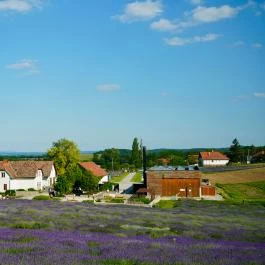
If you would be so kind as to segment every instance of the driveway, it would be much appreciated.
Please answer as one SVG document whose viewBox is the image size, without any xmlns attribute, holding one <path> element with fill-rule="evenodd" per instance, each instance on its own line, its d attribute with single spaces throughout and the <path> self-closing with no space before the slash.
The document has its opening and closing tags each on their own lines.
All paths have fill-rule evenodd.
<svg viewBox="0 0 265 265">
<path fill-rule="evenodd" d="M 132 178 L 136 173 L 134 172 L 135 173 L 130 173 L 120 182 L 119 183 L 119 193 L 121 193 L 130 194 L 132 191 L 133 187 L 133 183 L 131 182 L 130 182 Z"/>
</svg>

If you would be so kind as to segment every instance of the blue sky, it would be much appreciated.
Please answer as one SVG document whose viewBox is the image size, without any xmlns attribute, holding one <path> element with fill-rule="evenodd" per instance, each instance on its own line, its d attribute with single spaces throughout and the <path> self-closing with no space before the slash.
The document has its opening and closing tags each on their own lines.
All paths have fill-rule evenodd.
<svg viewBox="0 0 265 265">
<path fill-rule="evenodd" d="M 152 0 L 88 0 L 0 0 L 0 69 L 1 127 L 0 150 L 17 151 L 46 151 L 54 141 L 64 137 L 74 140 L 82 150 L 97 150 L 110 147 L 130 148 L 134 137 L 142 138 L 145 145 L 149 148 L 159 148 L 222 147 L 229 146 L 236 136 L 242 145 L 265 145 L 265 1 L 221 0 L 214 1 L 200 0 Z"/>
</svg>

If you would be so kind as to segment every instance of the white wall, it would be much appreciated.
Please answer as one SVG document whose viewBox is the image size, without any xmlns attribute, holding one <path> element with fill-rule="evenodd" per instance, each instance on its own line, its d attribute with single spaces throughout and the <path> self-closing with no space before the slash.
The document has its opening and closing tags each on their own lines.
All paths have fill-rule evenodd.
<svg viewBox="0 0 265 265">
<path fill-rule="evenodd" d="M 33 180 L 33 178 L 22 178 L 14 179 L 10 178 L 10 177 L 7 172 L 3 171 L 0 171 L 0 192 L 4 192 L 4 184 L 7 184 L 7 190 L 14 190 L 21 189 L 28 190 L 29 188 L 33 188 L 36 190 L 42 189 L 45 187 L 49 187 L 54 185 L 56 180 L 56 173 L 53 165 L 50 176 L 47 178 L 43 178 L 43 174 L 41 170 L 36 171 L 36 176 Z M 5 172 L 5 178 L 2 178 L 2 172 Z M 49 184 L 53 183 L 52 184 L 52 185 Z"/>
<path fill-rule="evenodd" d="M 98 184 L 103 184 L 107 182 L 108 182 L 109 178 L 107 174 L 106 176 L 102 177 L 102 178 L 99 182 Z"/>
<path fill-rule="evenodd" d="M 54 185 L 56 181 L 56 174 L 54 166 L 52 166 L 52 169 L 49 177 L 47 178 L 43 178 L 42 182 L 42 186 L 43 188 L 46 187 L 50 187 Z"/>
<path fill-rule="evenodd" d="M 229 161 L 230 160 L 202 160 L 203 166 L 225 166 Z"/>
<path fill-rule="evenodd" d="M 7 189 L 9 189 L 10 178 L 8 174 L 4 171 L 0 171 L 0 192 L 4 192 L 4 184 L 8 185 L 7 186 Z M 5 173 L 5 177 L 3 179 L 2 177 L 2 173 Z"/>
</svg>

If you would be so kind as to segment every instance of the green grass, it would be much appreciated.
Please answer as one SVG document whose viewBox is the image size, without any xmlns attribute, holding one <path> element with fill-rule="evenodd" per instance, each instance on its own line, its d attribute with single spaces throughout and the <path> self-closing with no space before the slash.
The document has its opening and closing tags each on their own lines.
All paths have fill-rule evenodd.
<svg viewBox="0 0 265 265">
<path fill-rule="evenodd" d="M 52 199 L 48 196 L 46 195 L 39 195 L 34 197 L 33 196 L 33 200 L 49 200 Z"/>
<path fill-rule="evenodd" d="M 127 172 L 124 173 L 118 176 L 115 176 L 111 177 L 111 182 L 114 183 L 118 183 L 122 181 L 129 173 Z"/>
<path fill-rule="evenodd" d="M 141 171 L 140 171 L 136 172 L 136 173 L 131 180 L 131 182 L 142 182 L 142 176 L 143 172 Z"/>
<path fill-rule="evenodd" d="M 80 154 L 80 161 L 92 161 L 93 157 L 93 154 Z"/>
<path fill-rule="evenodd" d="M 164 209 L 170 209 L 174 208 L 178 206 L 180 202 L 175 200 L 160 200 L 156 205 L 156 207 Z"/>
<path fill-rule="evenodd" d="M 218 184 L 216 185 L 220 190 L 222 194 L 227 200 L 240 201 L 255 201 L 259 202 L 260 201 L 264 201 L 265 203 L 265 181 L 259 181 L 257 182 L 253 182 L 234 184 Z"/>
</svg>

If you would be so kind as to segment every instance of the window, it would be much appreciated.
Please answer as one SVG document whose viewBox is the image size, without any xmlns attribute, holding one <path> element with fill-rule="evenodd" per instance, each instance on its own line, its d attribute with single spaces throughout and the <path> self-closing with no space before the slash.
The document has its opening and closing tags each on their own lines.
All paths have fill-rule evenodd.
<svg viewBox="0 0 265 265">
<path fill-rule="evenodd" d="M 2 172 L 1 174 L 2 178 L 5 178 L 5 172 Z"/>
<path fill-rule="evenodd" d="M 4 191 L 7 191 L 7 184 L 4 184 Z"/>
</svg>

